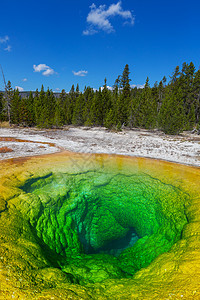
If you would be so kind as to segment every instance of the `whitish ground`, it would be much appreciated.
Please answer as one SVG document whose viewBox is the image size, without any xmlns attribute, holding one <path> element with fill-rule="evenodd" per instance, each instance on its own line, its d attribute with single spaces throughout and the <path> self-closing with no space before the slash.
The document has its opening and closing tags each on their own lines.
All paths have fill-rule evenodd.
<svg viewBox="0 0 200 300">
<path fill-rule="evenodd" d="M 67 150 L 75 152 L 94 153 L 98 153 L 119 154 L 140 157 L 156 158 L 183 164 L 187 164 L 196 166 L 200 166 L 200 136 L 186 132 L 178 136 L 169 136 L 159 131 L 137 130 L 124 130 L 121 132 L 110 132 L 103 128 L 80 128 L 70 127 L 63 130 L 46 130 L 11 128 L 0 128 L 0 149 L 5 146 L 13 150 L 13 152 L 7 153 L 0 153 L 0 160 L 17 157 L 31 156 L 57 152 L 64 150 Z M 27 140 L 24 142 L 20 141 L 2 141 L 6 137 L 12 137 L 16 139 Z"/>
</svg>

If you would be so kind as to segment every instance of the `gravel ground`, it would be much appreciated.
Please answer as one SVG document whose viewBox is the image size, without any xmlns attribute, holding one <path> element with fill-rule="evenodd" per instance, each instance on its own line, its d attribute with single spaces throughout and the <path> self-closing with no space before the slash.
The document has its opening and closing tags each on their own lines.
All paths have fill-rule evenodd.
<svg viewBox="0 0 200 300">
<path fill-rule="evenodd" d="M 86 153 L 98 153 L 117 154 L 141 157 L 145 157 L 165 160 L 188 165 L 200 166 L 200 136 L 186 132 L 180 135 L 173 136 L 169 136 L 159 131 L 139 130 L 124 130 L 120 132 L 113 132 L 109 131 L 104 128 L 67 127 L 62 130 L 40 130 L 32 128 L 0 128 L 0 160 L 12 158 L 48 154 L 66 150 L 68 151 Z M 12 152 L 1 153 L 3 147 L 9 148 Z"/>
</svg>

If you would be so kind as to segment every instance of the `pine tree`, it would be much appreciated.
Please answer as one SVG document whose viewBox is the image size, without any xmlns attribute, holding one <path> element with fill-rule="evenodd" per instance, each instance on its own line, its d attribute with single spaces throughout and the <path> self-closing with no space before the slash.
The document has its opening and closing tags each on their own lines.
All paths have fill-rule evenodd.
<svg viewBox="0 0 200 300">
<path fill-rule="evenodd" d="M 73 84 L 71 88 L 71 89 L 68 95 L 66 95 L 64 106 L 65 123 L 68 124 L 72 124 L 73 112 L 75 106 L 76 100 L 76 99 L 78 96 L 77 91 L 76 93 L 75 88 Z"/>
<path fill-rule="evenodd" d="M 130 82 L 131 81 L 129 77 L 130 72 L 129 71 L 129 67 L 127 63 L 122 74 L 120 84 L 121 90 L 120 94 L 118 98 L 117 105 L 117 113 L 118 123 L 122 125 L 122 124 L 126 125 L 128 124 L 128 120 L 130 103 L 130 97 L 131 93 Z"/>
<path fill-rule="evenodd" d="M 192 130 L 194 127 L 196 122 L 195 113 L 195 107 L 194 103 L 192 103 L 189 108 L 189 111 L 187 117 L 187 128 L 185 129 Z"/>
<path fill-rule="evenodd" d="M 104 120 L 104 115 L 103 117 L 104 111 L 104 109 L 103 100 L 101 88 L 99 88 L 99 90 L 95 92 L 95 93 L 92 104 L 92 116 L 91 116 L 93 124 L 97 126 L 103 126 Z"/>
<path fill-rule="evenodd" d="M 115 127 L 116 125 L 115 117 L 115 113 L 113 108 L 110 108 L 110 109 L 107 113 L 104 123 L 105 127 L 109 129 L 111 129 Z"/>
<path fill-rule="evenodd" d="M 20 104 L 20 117 L 19 115 L 20 124 L 24 126 L 31 126 L 30 123 L 30 117 L 29 112 L 28 99 L 26 98 L 22 98 Z"/>
<path fill-rule="evenodd" d="M 126 64 L 122 75 L 121 78 L 121 82 L 120 82 L 122 90 L 123 95 L 127 98 L 130 97 L 130 83 L 131 79 L 129 77 L 130 73 L 129 69 L 129 65 L 127 64 Z"/>
<path fill-rule="evenodd" d="M 71 89 L 68 96 L 68 112 L 69 124 L 71 124 L 72 123 L 73 113 L 74 108 L 77 96 L 77 94 L 76 94 L 74 85 L 72 85 Z"/>
<path fill-rule="evenodd" d="M 120 88 L 121 76 L 119 75 L 115 81 L 115 82 L 113 86 L 113 90 L 114 94 L 118 94 Z"/>
<path fill-rule="evenodd" d="M 162 79 L 159 83 L 158 88 L 158 103 L 157 110 L 159 113 L 162 104 L 164 93 L 164 88 Z"/>
<path fill-rule="evenodd" d="M 66 93 L 64 89 L 63 89 L 61 93 L 60 94 L 59 98 L 57 98 L 55 108 L 55 117 L 54 122 L 55 126 L 59 127 L 64 125 L 66 123 L 65 116 L 64 108 L 66 100 Z"/>
<path fill-rule="evenodd" d="M 195 109 L 196 123 L 199 123 L 200 119 L 200 69 L 195 73 L 193 85 L 194 102 Z"/>
<path fill-rule="evenodd" d="M 75 107 L 73 113 L 72 124 L 75 125 L 79 126 L 83 125 L 85 120 L 84 119 L 84 110 L 85 102 L 84 97 L 82 93 L 80 93 L 76 101 Z"/>
<path fill-rule="evenodd" d="M 139 114 L 140 108 L 140 98 L 138 93 L 132 95 L 130 104 L 129 109 L 128 124 L 129 128 L 138 127 L 140 126 Z"/>
<path fill-rule="evenodd" d="M 34 105 L 34 100 L 32 91 L 30 91 L 29 95 L 26 99 L 25 97 L 21 99 L 20 106 L 20 114 L 19 118 L 20 120 L 20 124 L 21 124 L 25 126 L 29 126 L 30 127 L 35 125 Z"/>
<path fill-rule="evenodd" d="M 73 114 L 72 116 L 73 111 L 72 110 L 72 106 L 71 99 L 69 95 L 66 95 L 65 101 L 64 104 L 64 112 L 65 124 L 69 124 L 68 125 L 72 123 L 72 118 Z"/>
<path fill-rule="evenodd" d="M 45 128 L 52 128 L 54 124 L 55 111 L 56 103 L 54 95 L 52 90 L 48 90 L 50 89 L 48 87 L 45 97 L 45 104 L 44 108 L 45 112 Z"/>
<path fill-rule="evenodd" d="M 89 116 L 91 126 L 92 125 L 97 126 L 98 124 L 98 105 L 97 101 L 98 97 L 97 98 L 97 93 L 96 91 L 92 99 L 91 104 Z"/>
<path fill-rule="evenodd" d="M 107 80 L 105 79 L 103 88 L 96 92 L 90 87 L 85 87 L 84 94 L 80 92 L 78 83 L 75 90 L 74 84 L 68 94 L 63 90 L 59 98 L 55 98 L 53 92 L 48 88 L 46 94 L 42 85 L 40 93 L 36 90 L 34 98 L 31 91 L 29 97 L 21 99 L 18 89 L 13 92 L 10 81 L 6 86 L 6 92 L 4 96 L 0 95 L 0 120 L 11 120 L 15 124 L 22 124 L 26 126 L 34 126 L 50 128 L 54 126 L 62 126 L 65 124 L 105 126 L 108 128 L 115 128 L 120 129 L 123 125 L 131 127 L 155 128 L 157 125 L 165 132 L 171 134 L 176 134 L 186 129 L 192 129 L 198 123 L 200 123 L 200 69 L 196 73 L 194 65 L 191 61 L 191 64 L 183 63 L 181 72 L 177 66 L 171 77 L 171 81 L 166 85 L 166 76 L 158 84 L 157 81 L 151 89 L 148 77 L 143 89 L 131 88 L 129 76 L 130 74 L 128 65 L 125 66 L 122 76 L 118 76 L 111 92 L 107 85 Z"/>
<path fill-rule="evenodd" d="M 172 76 L 169 77 L 171 78 L 170 85 L 175 86 L 177 84 L 179 76 L 180 76 L 179 66 L 176 66 L 176 67 L 172 75 Z"/>
<path fill-rule="evenodd" d="M 104 85 L 102 91 L 102 107 L 103 123 L 105 127 L 105 121 L 109 112 L 112 107 L 112 98 L 111 93 L 108 89 L 107 84 L 107 80 L 105 77 L 104 81 Z"/>
<path fill-rule="evenodd" d="M 92 88 L 91 87 L 87 87 L 85 90 L 83 96 L 84 94 L 84 109 L 83 113 L 84 125 L 89 126 L 93 125 L 92 124 L 91 115 L 90 111 L 92 106 L 92 103 L 94 99 L 94 92 Z"/>
<path fill-rule="evenodd" d="M 29 96 L 27 100 L 28 112 L 29 117 L 28 122 L 28 126 L 34 126 L 35 124 L 35 119 L 34 104 L 34 100 L 32 91 L 30 91 Z"/>
<path fill-rule="evenodd" d="M 157 114 L 157 102 L 155 98 L 152 93 L 152 89 L 150 87 L 149 82 L 149 78 L 147 77 L 144 89 L 143 88 L 140 97 L 139 96 L 138 111 L 137 126 L 149 129 L 149 128 L 153 128 L 156 126 L 157 120 L 156 116 Z"/>
<path fill-rule="evenodd" d="M 185 121 L 186 121 L 185 128 L 187 129 L 191 129 L 194 124 L 193 119 L 193 112 L 194 112 L 192 107 L 194 106 L 194 100 L 193 85 L 194 81 L 195 67 L 193 63 L 191 62 L 188 66 L 188 64 L 184 62 L 182 66 L 182 69 L 179 80 L 179 86 L 181 87 L 183 96 L 183 101 L 186 118 Z"/>
<path fill-rule="evenodd" d="M 117 111 L 120 93 L 120 80 L 121 76 L 118 76 L 118 77 L 115 81 L 113 88 L 111 101 L 112 105 L 111 111 L 109 111 L 108 119 L 111 120 L 112 117 L 112 122 L 111 122 L 112 127 L 116 127 L 118 122 L 118 116 Z"/>
<path fill-rule="evenodd" d="M 159 117 L 159 125 L 161 129 L 162 130 L 167 134 L 179 134 L 184 128 L 185 116 L 184 111 L 183 100 L 183 96 L 182 91 L 180 87 L 175 90 L 171 90 L 168 86 L 166 93 L 165 98 L 163 101 L 160 112 Z"/>
<path fill-rule="evenodd" d="M 36 90 L 36 94 L 34 100 L 35 117 L 36 121 L 36 125 L 41 128 L 44 127 L 44 102 L 45 96 L 44 87 L 43 84 L 40 91 L 38 94 L 38 90 Z"/>
<path fill-rule="evenodd" d="M 17 89 L 18 90 L 14 90 L 13 96 L 11 102 L 11 122 L 12 124 L 16 124 L 19 125 L 20 121 L 20 114 L 21 114 L 20 110 L 21 102 L 21 98 L 19 94 L 19 90 Z"/>
<path fill-rule="evenodd" d="M 76 98 L 79 96 L 80 92 L 79 88 L 79 84 L 77 84 L 76 89 L 76 93 L 75 91 Z"/>
</svg>

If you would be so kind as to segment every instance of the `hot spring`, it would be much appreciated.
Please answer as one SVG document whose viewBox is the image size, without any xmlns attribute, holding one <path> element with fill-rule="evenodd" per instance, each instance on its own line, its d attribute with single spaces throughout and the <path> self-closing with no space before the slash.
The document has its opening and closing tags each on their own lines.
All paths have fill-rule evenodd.
<svg viewBox="0 0 200 300">
<path fill-rule="evenodd" d="M 178 276 L 184 273 L 181 267 L 187 261 L 184 255 L 191 252 L 191 245 L 195 246 L 195 251 L 199 245 L 196 238 L 198 227 L 192 203 L 196 203 L 198 198 L 198 182 L 200 174 L 198 169 L 147 159 L 135 159 L 127 157 L 99 155 L 58 154 L 44 157 L 5 162 L 1 164 L 0 209 L 0 234 L 1 242 L 0 251 L 2 270 L 0 274 L 2 285 L 1 289 L 5 297 L 10 296 L 11 290 L 17 295 L 30 297 L 61 296 L 65 299 L 70 295 L 76 299 L 145 299 L 146 294 L 151 299 L 152 289 L 162 290 L 161 279 L 168 282 L 174 275 Z M 162 299 L 161 290 L 159 298 Z"/>
</svg>

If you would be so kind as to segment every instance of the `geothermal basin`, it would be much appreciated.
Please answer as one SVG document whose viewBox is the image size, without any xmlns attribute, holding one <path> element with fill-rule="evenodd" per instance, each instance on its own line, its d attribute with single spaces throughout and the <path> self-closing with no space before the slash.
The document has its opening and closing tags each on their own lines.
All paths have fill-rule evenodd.
<svg viewBox="0 0 200 300">
<path fill-rule="evenodd" d="M 199 192 L 200 172 L 199 168 L 192 167 L 149 159 L 113 155 L 64 153 L 29 158 L 8 160 L 0 162 L 0 290 L 2 299 L 160 299 L 200 299 L 199 287 L 200 247 L 200 199 Z"/>
</svg>

